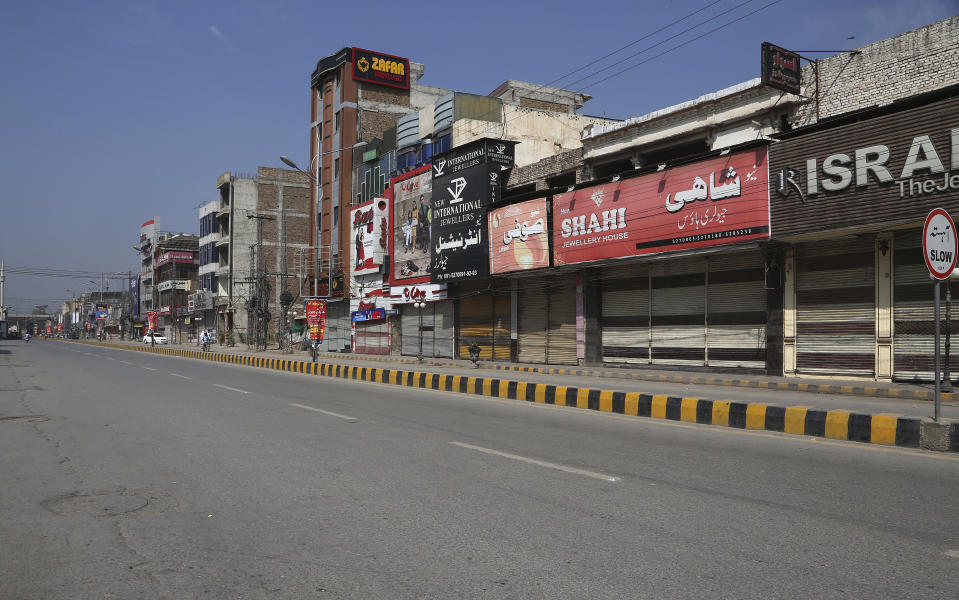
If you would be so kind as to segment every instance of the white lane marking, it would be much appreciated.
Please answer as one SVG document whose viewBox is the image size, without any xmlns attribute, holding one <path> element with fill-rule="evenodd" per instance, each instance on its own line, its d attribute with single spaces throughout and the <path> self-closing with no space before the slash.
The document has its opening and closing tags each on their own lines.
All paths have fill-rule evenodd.
<svg viewBox="0 0 959 600">
<path fill-rule="evenodd" d="M 619 478 L 608 475 L 559 464 L 553 463 L 513 454 L 459 442 L 451 441 L 449 444 L 493 455 L 520 461 L 544 467 L 603 480 L 613 482 L 619 481 Z"/>
<path fill-rule="evenodd" d="M 134 364 L 128 361 L 123 361 L 121 360 L 120 362 L 127 365 L 132 365 Z"/>
<path fill-rule="evenodd" d="M 946 556 L 959 559 L 959 550 L 950 550 L 945 552 Z"/>
<path fill-rule="evenodd" d="M 231 391 L 232 391 L 245 394 L 249 394 L 250 392 L 243 390 L 231 387 L 218 384 L 214 384 L 216 388 L 217 387 Z"/>
<path fill-rule="evenodd" d="M 112 357 L 104 357 L 108 360 L 117 360 L 116 358 Z"/>
<path fill-rule="evenodd" d="M 358 419 L 350 416 L 344 415 L 337 413 L 316 408 L 295 403 L 290 403 L 290 407 L 291 406 L 307 410 L 317 412 L 338 418 L 352 422 L 357 422 Z"/>
<path fill-rule="evenodd" d="M 147 370 L 154 371 L 158 370 L 159 369 L 143 366 L 142 368 Z"/>
<path fill-rule="evenodd" d="M 173 376 L 189 380 L 190 380 L 193 378 L 175 373 L 170 373 L 171 376 Z"/>
</svg>

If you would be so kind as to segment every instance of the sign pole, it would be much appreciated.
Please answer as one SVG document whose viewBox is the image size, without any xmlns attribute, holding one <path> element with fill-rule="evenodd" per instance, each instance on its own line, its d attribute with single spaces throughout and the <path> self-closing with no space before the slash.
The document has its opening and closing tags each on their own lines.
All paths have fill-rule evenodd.
<svg viewBox="0 0 959 600">
<path fill-rule="evenodd" d="M 937 423 L 940 419 L 941 406 L 940 401 L 940 391 L 941 387 L 940 382 L 940 363 L 941 365 L 940 356 L 940 281 L 936 280 L 934 287 L 934 310 L 935 332 L 934 340 L 935 346 L 934 357 L 935 355 L 935 388 L 934 419 Z"/>
</svg>

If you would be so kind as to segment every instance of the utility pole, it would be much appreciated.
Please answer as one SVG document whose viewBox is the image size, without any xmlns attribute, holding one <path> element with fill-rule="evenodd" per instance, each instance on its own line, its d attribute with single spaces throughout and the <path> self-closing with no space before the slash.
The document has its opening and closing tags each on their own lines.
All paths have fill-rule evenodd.
<svg viewBox="0 0 959 600">
<path fill-rule="evenodd" d="M 256 264 L 256 289 L 255 304 L 256 328 L 255 348 L 259 351 L 262 334 L 263 348 L 266 349 L 266 324 L 269 320 L 270 316 L 268 312 L 268 286 L 263 273 L 263 220 L 275 220 L 275 217 L 258 213 L 247 215 L 247 219 L 257 219 L 257 244 L 258 250 L 255 254 Z"/>
</svg>

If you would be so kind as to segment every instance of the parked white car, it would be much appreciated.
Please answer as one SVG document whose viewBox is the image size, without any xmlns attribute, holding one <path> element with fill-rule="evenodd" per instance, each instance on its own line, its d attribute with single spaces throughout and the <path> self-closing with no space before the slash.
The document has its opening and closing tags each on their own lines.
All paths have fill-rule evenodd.
<svg viewBox="0 0 959 600">
<path fill-rule="evenodd" d="M 151 336 L 148 332 L 143 338 L 143 344 L 151 344 L 154 340 L 156 344 L 168 344 L 168 341 L 166 337 L 158 333 L 155 333 Z"/>
</svg>

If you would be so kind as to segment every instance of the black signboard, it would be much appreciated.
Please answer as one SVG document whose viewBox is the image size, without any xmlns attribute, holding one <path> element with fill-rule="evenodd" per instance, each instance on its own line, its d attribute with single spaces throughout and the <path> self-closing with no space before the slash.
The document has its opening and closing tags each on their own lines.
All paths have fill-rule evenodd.
<svg viewBox="0 0 959 600">
<path fill-rule="evenodd" d="M 432 175 L 431 246 L 431 283 L 437 283 L 490 276 L 489 263 L 487 207 L 500 199 L 503 168 L 512 168 L 515 142 L 484 138 L 433 157 Z"/>
<path fill-rule="evenodd" d="M 409 63 L 408 59 L 380 53 L 353 47 L 352 76 L 354 80 L 383 85 L 404 89 L 409 89 L 410 80 L 409 75 Z"/>
<path fill-rule="evenodd" d="M 490 202 L 490 165 L 484 163 L 433 179 L 431 254 L 431 282 L 436 283 L 489 276 L 486 209 Z"/>
<path fill-rule="evenodd" d="M 766 85 L 793 94 L 799 94 L 801 81 L 800 59 L 799 55 L 764 41 L 762 47 L 762 82 Z"/>
</svg>

